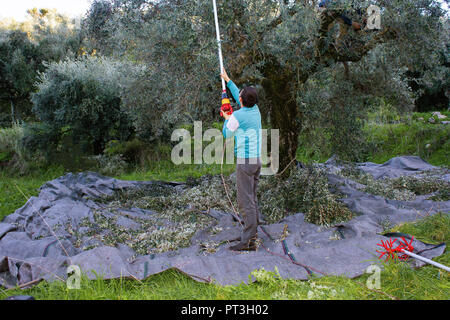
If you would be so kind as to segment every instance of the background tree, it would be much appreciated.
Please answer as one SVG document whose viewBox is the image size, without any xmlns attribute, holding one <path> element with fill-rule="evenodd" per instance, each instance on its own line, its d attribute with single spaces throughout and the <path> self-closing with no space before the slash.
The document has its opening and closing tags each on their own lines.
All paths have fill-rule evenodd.
<svg viewBox="0 0 450 320">
<path fill-rule="evenodd" d="M 30 96 L 36 89 L 35 83 L 39 73 L 45 70 L 44 62 L 59 61 L 68 57 L 76 57 L 79 53 L 82 41 L 81 35 L 75 21 L 57 13 L 55 10 L 41 9 L 28 9 L 28 18 L 25 22 L 19 23 L 12 21 L 4 21 L 0 26 L 0 116 L 4 120 L 2 125 L 11 122 L 11 117 L 17 119 L 28 119 L 32 117 Z"/>
<path fill-rule="evenodd" d="M 34 84 L 38 71 L 43 69 L 40 65 L 41 61 L 37 47 L 28 38 L 26 33 L 18 30 L 8 33 L 5 41 L 0 43 L 0 99 L 2 102 L 4 112 L 12 116 L 13 120 L 22 114 L 26 114 L 31 108 L 31 104 L 29 100 L 30 93 L 34 90 Z"/>
<path fill-rule="evenodd" d="M 132 130 L 127 114 L 121 109 L 120 84 L 125 82 L 121 79 L 124 72 L 119 69 L 124 65 L 108 59 L 87 56 L 76 60 L 68 60 L 49 64 L 45 73 L 41 74 L 38 84 L 38 91 L 31 97 L 34 105 L 33 111 L 41 122 L 47 125 L 58 137 L 69 136 L 74 145 L 82 146 L 84 153 L 97 155 L 102 153 L 107 142 L 114 139 L 125 141 L 131 136 Z M 128 66 L 128 70 L 132 69 Z"/>
<path fill-rule="evenodd" d="M 442 43 L 442 47 L 432 55 L 429 58 L 429 62 L 426 66 L 420 65 L 417 67 L 414 66 L 408 69 L 407 73 L 408 77 L 408 82 L 411 88 L 416 95 L 415 107 L 418 112 L 422 112 L 438 110 L 446 110 L 450 109 L 450 67 L 449 44 L 447 40 L 447 43 Z"/>
</svg>

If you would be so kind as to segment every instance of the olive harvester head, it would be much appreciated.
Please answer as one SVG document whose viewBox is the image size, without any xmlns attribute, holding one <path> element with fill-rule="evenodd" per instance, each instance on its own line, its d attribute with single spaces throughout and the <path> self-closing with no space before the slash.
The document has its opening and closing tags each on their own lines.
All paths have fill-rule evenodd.
<svg viewBox="0 0 450 320">
<path fill-rule="evenodd" d="M 227 115 L 231 115 L 233 112 L 233 110 L 225 89 L 222 94 L 222 101 L 221 112 L 220 114 L 223 118 L 223 114 L 226 113 Z"/>
</svg>

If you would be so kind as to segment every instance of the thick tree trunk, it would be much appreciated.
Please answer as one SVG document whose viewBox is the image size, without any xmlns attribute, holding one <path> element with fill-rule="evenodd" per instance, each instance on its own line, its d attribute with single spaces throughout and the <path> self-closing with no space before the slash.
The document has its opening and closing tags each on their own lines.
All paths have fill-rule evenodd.
<svg viewBox="0 0 450 320">
<path fill-rule="evenodd" d="M 295 158 L 298 145 L 298 137 L 301 126 L 301 121 L 295 96 L 295 80 L 289 72 L 285 72 L 274 63 L 271 68 L 265 70 L 265 79 L 262 84 L 269 104 L 270 122 L 272 129 L 279 129 L 280 132 L 279 155 L 280 162 L 279 167 L 279 172 L 283 171 Z"/>
<path fill-rule="evenodd" d="M 93 153 L 96 155 L 101 155 L 103 152 L 103 146 L 102 142 L 98 140 L 94 140 L 92 145 L 93 147 Z"/>
</svg>

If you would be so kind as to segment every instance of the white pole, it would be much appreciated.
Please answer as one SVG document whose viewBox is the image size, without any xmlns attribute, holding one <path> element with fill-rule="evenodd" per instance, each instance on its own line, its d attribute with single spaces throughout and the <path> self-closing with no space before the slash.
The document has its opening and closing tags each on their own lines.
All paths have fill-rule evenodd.
<svg viewBox="0 0 450 320">
<path fill-rule="evenodd" d="M 223 67 L 223 58 L 222 54 L 221 41 L 219 25 L 218 17 L 217 13 L 217 9 L 216 0 L 213 0 L 214 16 L 215 20 L 216 32 L 218 47 L 219 56 L 220 68 L 220 73 L 222 73 Z M 222 88 L 225 92 L 226 88 L 225 81 L 222 77 Z"/>
<path fill-rule="evenodd" d="M 443 265 L 431 260 L 415 254 L 406 250 L 402 250 L 402 253 L 404 253 L 409 256 L 427 263 L 435 266 L 442 269 L 448 271 L 446 272 L 450 272 L 450 268 L 444 265 Z"/>
</svg>

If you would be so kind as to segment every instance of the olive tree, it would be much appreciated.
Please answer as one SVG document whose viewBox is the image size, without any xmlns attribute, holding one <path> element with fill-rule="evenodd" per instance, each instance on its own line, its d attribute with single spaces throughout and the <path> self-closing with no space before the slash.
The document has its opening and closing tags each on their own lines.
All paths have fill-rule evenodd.
<svg viewBox="0 0 450 320">
<path fill-rule="evenodd" d="M 365 61 L 377 48 L 395 58 L 399 66 L 406 66 L 413 61 L 425 61 L 436 47 L 442 32 L 441 16 L 445 15 L 437 0 L 411 0 L 333 1 L 325 10 L 318 10 L 318 1 L 308 0 L 277 1 L 273 0 L 227 0 L 218 2 L 219 17 L 221 23 L 225 64 L 233 80 L 239 85 L 253 84 L 261 87 L 262 100 L 261 108 L 271 127 L 280 129 L 280 168 L 285 167 L 296 155 L 299 135 L 307 118 L 308 106 L 302 96 L 308 80 L 342 67 L 342 75 L 348 75 L 357 67 L 373 68 L 370 63 L 377 60 L 372 56 L 371 61 Z M 155 112 L 162 119 L 177 120 L 171 117 L 217 117 L 217 97 L 220 92 L 212 4 L 210 0 L 166 0 L 156 1 L 134 0 L 96 0 L 108 4 L 106 11 L 110 18 L 102 26 L 109 36 L 103 39 L 103 50 L 122 57 L 147 63 L 150 67 L 134 88 L 142 93 L 150 91 L 149 97 L 136 104 L 139 114 L 150 119 Z M 333 78 L 343 83 L 346 88 L 339 97 L 339 89 L 331 89 L 326 104 L 340 106 L 334 110 L 327 108 L 333 113 L 337 130 L 347 114 L 349 118 L 356 116 L 356 112 L 348 112 L 347 102 L 357 102 L 360 97 L 349 98 L 363 91 L 354 90 L 358 83 L 347 82 L 350 76 Z M 364 25 L 369 5 L 378 5 L 382 17 L 380 29 L 364 29 L 357 31 L 345 24 L 342 18 L 343 14 Z M 368 89 L 369 77 L 363 81 Z M 372 87 L 382 89 L 382 85 L 377 84 Z"/>
<path fill-rule="evenodd" d="M 85 152 L 96 154 L 101 154 L 107 142 L 114 139 L 125 141 L 129 138 L 132 131 L 131 123 L 127 114 L 122 108 L 121 99 L 121 85 L 126 82 L 121 71 L 123 65 L 119 62 L 104 58 L 88 56 L 74 60 L 66 60 L 49 64 L 46 71 L 40 75 L 37 85 L 38 91 L 32 95 L 33 111 L 39 120 L 50 127 L 57 136 L 70 136 L 76 144 L 84 146 Z"/>
<path fill-rule="evenodd" d="M 54 10 L 33 8 L 28 11 L 28 19 L 20 23 L 6 20 L 0 21 L 0 117 L 2 112 L 11 112 L 13 120 L 17 118 L 28 119 L 31 115 L 31 107 L 30 96 L 36 89 L 35 83 L 39 73 L 45 70 L 44 62 L 59 61 L 66 58 L 77 56 L 81 45 L 81 38 L 79 30 L 74 21 L 63 15 L 59 14 Z"/>
</svg>

